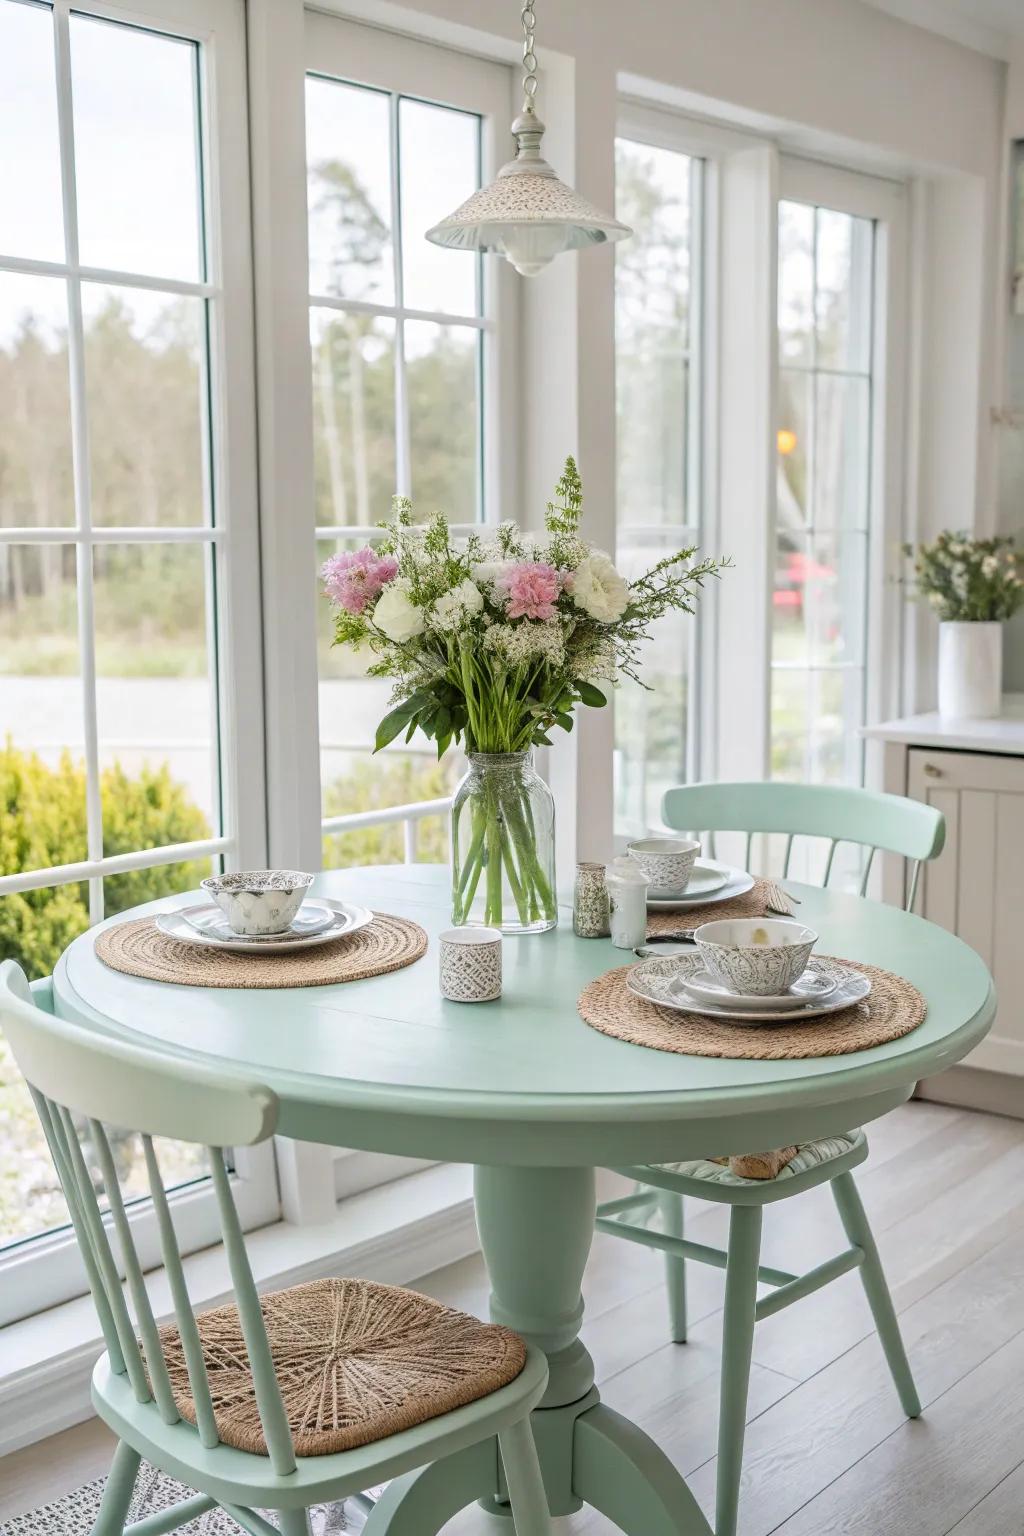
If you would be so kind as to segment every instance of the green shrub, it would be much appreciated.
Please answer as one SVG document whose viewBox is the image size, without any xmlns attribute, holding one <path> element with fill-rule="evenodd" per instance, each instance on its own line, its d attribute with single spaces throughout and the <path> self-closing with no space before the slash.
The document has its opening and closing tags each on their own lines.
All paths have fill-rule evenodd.
<svg viewBox="0 0 1024 1536">
<path fill-rule="evenodd" d="M 54 768 L 9 744 L 0 751 L 0 875 L 79 862 L 87 857 L 85 768 L 66 752 Z M 101 773 L 105 856 L 193 841 L 211 835 L 205 817 L 165 765 L 131 776 L 117 763 Z M 39 889 L 0 898 L 0 959 L 15 958 L 32 978 L 49 974 L 63 950 L 89 923 L 88 886 L 84 883 Z M 387 761 L 359 761 L 351 771 L 327 786 L 324 812 L 329 815 L 361 811 L 450 795 L 457 765 L 398 755 Z M 194 888 L 210 870 L 209 860 L 195 860 L 108 876 L 104 882 L 104 911 L 110 915 L 162 896 Z M 395 824 L 324 837 L 324 869 L 403 861 L 403 827 Z M 447 820 L 441 816 L 420 821 L 416 830 L 416 857 L 425 862 L 444 862 L 448 855 Z"/>
<path fill-rule="evenodd" d="M 0 751 L 0 875 L 78 862 L 87 857 L 85 768 L 65 752 L 54 769 L 37 757 L 8 745 Z M 132 778 L 117 764 L 100 774 L 104 820 L 104 852 L 105 856 L 209 837 L 209 824 L 183 788 L 172 779 L 168 767 L 144 768 Z M 82 883 L 25 892 L 0 898 L 0 958 L 16 958 L 32 977 L 48 974 L 66 945 L 88 926 L 88 887 Z M 209 872 L 209 861 L 197 860 L 106 877 L 104 895 L 107 915 L 172 892 L 190 889 Z"/>
<path fill-rule="evenodd" d="M 327 786 L 324 799 L 324 816 L 354 813 L 450 796 L 458 775 L 456 761 L 438 762 L 412 755 L 394 756 L 390 761 L 377 758 L 357 762 L 351 772 Z M 403 828 L 400 822 L 338 834 L 327 834 L 323 840 L 323 868 L 328 869 L 403 862 L 404 856 Z M 415 826 L 416 857 L 420 862 L 446 863 L 449 851 L 447 817 L 426 817 Z"/>
</svg>

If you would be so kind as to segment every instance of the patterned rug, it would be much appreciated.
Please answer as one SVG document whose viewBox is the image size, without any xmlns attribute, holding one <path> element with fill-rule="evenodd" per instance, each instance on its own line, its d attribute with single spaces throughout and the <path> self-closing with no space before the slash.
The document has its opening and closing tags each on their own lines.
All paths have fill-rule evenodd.
<svg viewBox="0 0 1024 1536">
<path fill-rule="evenodd" d="M 101 1478 L 74 1491 L 59 1501 L 15 1518 L 0 1528 L 0 1536 L 88 1536 L 97 1516 L 105 1482 Z M 136 1521 L 174 1505 L 195 1492 L 143 1463 L 129 1520 Z M 311 1513 L 312 1536 L 346 1536 L 364 1530 L 365 1516 L 351 1502 L 320 1507 Z M 239 1526 L 224 1511 L 212 1510 L 179 1528 L 182 1536 L 245 1536 Z M 274 1521 L 273 1513 L 268 1513 L 267 1518 Z"/>
</svg>

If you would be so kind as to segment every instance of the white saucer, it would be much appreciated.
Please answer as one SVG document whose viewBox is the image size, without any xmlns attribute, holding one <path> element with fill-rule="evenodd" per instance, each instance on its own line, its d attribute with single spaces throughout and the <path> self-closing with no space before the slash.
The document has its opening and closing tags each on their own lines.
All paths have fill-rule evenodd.
<svg viewBox="0 0 1024 1536">
<path fill-rule="evenodd" d="M 239 939 L 246 945 L 257 946 L 315 935 L 337 924 L 337 913 L 325 902 L 318 900 L 305 900 L 288 929 L 278 933 L 263 935 L 240 935 L 235 932 L 220 907 L 211 902 L 178 909 L 179 914 L 202 936 L 224 942 Z"/>
<path fill-rule="evenodd" d="M 694 864 L 684 889 L 680 890 L 667 887 L 650 887 L 649 892 L 649 900 L 677 900 L 704 897 L 719 891 L 728 884 L 732 871 L 726 866 L 698 858 Z"/>
<path fill-rule="evenodd" d="M 727 877 L 724 883 L 709 894 L 706 890 L 694 892 L 691 884 L 685 892 L 673 895 L 648 895 L 648 907 L 652 910 L 667 911 L 684 910 L 688 907 L 717 904 L 743 894 L 753 888 L 755 878 L 743 871 L 725 866 L 712 866 L 724 870 Z"/>
<path fill-rule="evenodd" d="M 238 953 L 276 954 L 312 948 L 349 935 L 373 921 L 373 914 L 369 909 L 338 901 L 324 900 L 322 904 L 332 912 L 332 924 L 322 930 L 297 937 L 285 935 L 254 939 L 238 935 L 229 929 L 230 937 L 222 939 L 200 931 L 194 925 L 196 915 L 206 908 L 206 903 L 159 914 L 155 920 L 158 930 L 167 936 L 184 943 Z"/>
<path fill-rule="evenodd" d="M 687 983 L 705 965 L 700 956 L 692 953 L 646 959 L 628 971 L 627 985 L 633 993 L 661 1007 L 749 1026 L 778 1021 L 794 1021 L 820 1016 L 844 1009 L 864 1000 L 871 992 L 871 981 L 853 967 L 835 962 L 826 962 L 838 981 L 836 988 L 827 998 L 815 998 L 760 1012 L 737 1010 L 734 999 L 727 1005 L 700 998 L 689 991 Z"/>
<path fill-rule="evenodd" d="M 834 967 L 812 957 L 802 976 L 783 994 L 771 995 L 737 994 L 728 988 L 705 968 L 698 969 L 683 982 L 687 991 L 699 999 L 735 1008 L 737 1012 L 756 1012 L 785 1010 L 789 1006 L 807 1001 L 823 1000 L 836 991 L 839 985 L 839 978 Z"/>
</svg>

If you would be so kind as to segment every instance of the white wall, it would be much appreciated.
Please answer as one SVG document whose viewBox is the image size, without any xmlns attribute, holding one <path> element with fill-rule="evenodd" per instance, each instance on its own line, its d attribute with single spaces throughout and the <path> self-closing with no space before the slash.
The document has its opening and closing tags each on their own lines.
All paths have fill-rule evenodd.
<svg viewBox="0 0 1024 1536">
<path fill-rule="evenodd" d="M 1016 535 L 1019 543 L 1024 544 L 1024 317 L 1009 315 L 1010 254 L 1014 239 L 1012 216 L 1007 208 L 1006 260 L 1000 273 L 998 296 L 1004 319 L 1001 405 L 1020 415 L 1021 426 L 999 428 L 995 435 L 998 482 L 998 524 L 1000 531 Z M 1006 90 L 1005 139 L 1008 148 L 1012 140 L 1024 140 L 1024 42 L 1020 42 L 1011 57 Z M 1006 640 L 1006 685 L 1008 690 L 1024 692 L 1024 616 L 1023 612 L 1009 625 Z"/>
<path fill-rule="evenodd" d="M 852 0 L 644 0 L 625 9 L 618 0 L 543 0 L 537 11 L 540 59 L 571 91 L 576 183 L 584 194 L 608 206 L 611 200 L 615 88 L 766 134 L 790 150 L 921 183 L 913 201 L 923 222 L 916 243 L 921 259 L 909 308 L 920 320 L 910 371 L 919 388 L 910 404 L 906 531 L 922 537 L 945 525 L 990 527 L 995 519 L 995 444 L 989 413 L 1002 394 L 1002 359 L 995 344 L 998 301 L 1003 289 L 1005 64 Z M 538 317 L 526 370 L 528 392 L 555 385 L 574 410 L 580 463 L 592 497 L 587 516 L 611 528 L 614 475 L 614 403 L 608 368 L 613 274 L 607 253 L 588 253 L 575 276 L 547 274 L 536 281 L 529 301 Z M 518 5 L 504 0 L 328 0 L 346 13 L 513 62 L 521 52 Z M 903 701 L 912 708 L 930 703 L 934 623 L 916 618 L 910 624 L 918 664 Z M 550 481 L 551 447 L 541 435 L 526 444 L 525 498 L 534 501 Z M 544 81 L 539 104 L 541 116 L 558 118 L 550 159 L 568 175 L 565 105 Z M 1024 68 L 1014 73 L 1015 110 L 1024 119 Z M 557 324 L 556 286 L 568 321 Z"/>
</svg>

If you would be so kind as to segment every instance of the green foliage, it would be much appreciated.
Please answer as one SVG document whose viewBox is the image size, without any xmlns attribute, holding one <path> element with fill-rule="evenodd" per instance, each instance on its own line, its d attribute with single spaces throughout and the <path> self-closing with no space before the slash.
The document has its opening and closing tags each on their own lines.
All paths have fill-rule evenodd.
<svg viewBox="0 0 1024 1536">
<path fill-rule="evenodd" d="M 582 513 L 583 501 L 583 489 L 575 459 L 570 455 L 566 459 L 562 474 L 556 486 L 555 494 L 556 500 L 547 504 L 545 522 L 548 532 L 554 536 L 571 536 L 576 533 Z"/>
<path fill-rule="evenodd" d="M 944 531 L 933 542 L 915 547 L 910 544 L 904 546 L 905 555 L 915 558 L 914 573 L 918 593 L 937 613 L 941 621 L 990 622 L 1008 620 L 1024 605 L 1024 583 L 1018 571 L 1019 562 L 1012 538 L 974 539 L 969 533 Z"/>
<path fill-rule="evenodd" d="M 0 753 L 0 873 L 7 874 L 77 862 L 87 858 L 85 769 L 66 752 L 55 769 L 8 744 Z M 101 774 L 105 856 L 208 837 L 206 820 L 166 768 L 145 768 L 133 779 L 116 764 Z M 88 891 L 85 883 L 31 891 L 0 898 L 0 957 L 17 959 L 32 977 L 48 974 L 66 945 L 88 926 Z M 106 877 L 105 910 L 110 914 L 169 893 L 193 888 L 209 871 L 208 861 L 191 861 Z"/>
</svg>

